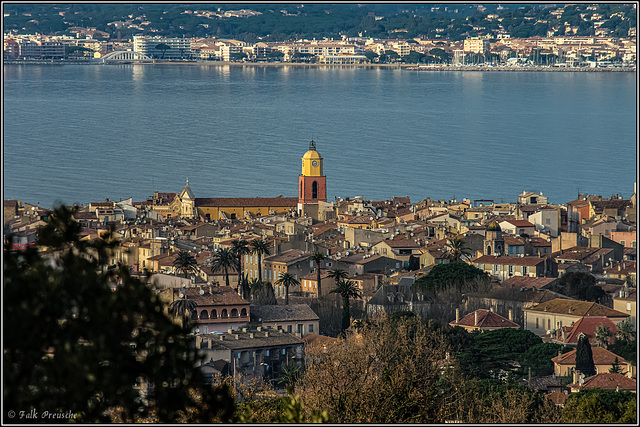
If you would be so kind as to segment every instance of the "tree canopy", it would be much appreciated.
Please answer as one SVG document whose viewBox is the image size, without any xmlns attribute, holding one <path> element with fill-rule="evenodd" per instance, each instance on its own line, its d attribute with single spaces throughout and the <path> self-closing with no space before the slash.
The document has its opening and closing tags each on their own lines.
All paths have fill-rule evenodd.
<svg viewBox="0 0 640 427">
<path fill-rule="evenodd" d="M 80 225 L 72 218 L 77 208 L 61 206 L 54 209 L 48 223 L 38 231 L 38 246 L 48 248 L 46 253 L 30 248 L 24 251 L 13 251 L 9 240 L 4 249 L 4 311 L 3 316 L 4 348 L 4 407 L 25 410 L 36 409 L 76 414 L 75 422 L 132 422 L 150 418 L 160 422 L 209 422 L 231 420 L 234 404 L 227 389 L 213 389 L 203 383 L 201 373 L 195 368 L 201 358 L 191 344 L 187 331 L 166 314 L 166 306 L 157 294 L 139 280 L 130 276 L 127 267 L 106 270 L 104 261 L 117 245 L 111 234 L 99 240 L 81 241 L 79 237 Z M 140 390 L 150 393 L 141 399 Z"/>
<path fill-rule="evenodd" d="M 413 285 L 414 289 L 421 291 L 438 291 L 447 289 L 452 287 L 461 291 L 470 288 L 467 290 L 476 290 L 481 282 L 490 280 L 486 273 L 472 265 L 461 262 L 452 262 L 454 263 L 439 264 L 435 265 L 427 275 L 416 280 Z"/>
</svg>

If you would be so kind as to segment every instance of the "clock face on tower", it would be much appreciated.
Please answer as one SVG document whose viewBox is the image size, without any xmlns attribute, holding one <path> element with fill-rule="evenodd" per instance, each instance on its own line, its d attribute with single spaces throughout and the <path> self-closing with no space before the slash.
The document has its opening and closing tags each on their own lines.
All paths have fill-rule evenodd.
<svg viewBox="0 0 640 427">
<path fill-rule="evenodd" d="M 312 163 L 312 164 L 314 167 L 318 165 L 318 162 L 314 160 Z"/>
</svg>

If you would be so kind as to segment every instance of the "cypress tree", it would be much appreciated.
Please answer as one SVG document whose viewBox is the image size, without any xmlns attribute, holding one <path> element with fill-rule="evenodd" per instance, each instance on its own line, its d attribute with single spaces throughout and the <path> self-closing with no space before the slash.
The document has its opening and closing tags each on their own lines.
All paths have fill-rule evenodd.
<svg viewBox="0 0 640 427">
<path fill-rule="evenodd" d="M 585 377 L 589 377 L 596 374 L 595 364 L 594 366 L 592 351 L 588 339 L 585 335 L 580 335 L 577 345 L 576 354 L 576 364 L 575 369 L 583 373 Z"/>
</svg>

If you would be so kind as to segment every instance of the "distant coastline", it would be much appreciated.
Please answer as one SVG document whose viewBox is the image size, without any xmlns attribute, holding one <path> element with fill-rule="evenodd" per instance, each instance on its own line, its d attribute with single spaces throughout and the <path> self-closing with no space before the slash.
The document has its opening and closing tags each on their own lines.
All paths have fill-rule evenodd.
<svg viewBox="0 0 640 427">
<path fill-rule="evenodd" d="M 148 65 L 159 65 L 208 66 L 212 67 L 223 66 L 246 67 L 296 67 L 319 68 L 383 68 L 400 69 L 412 71 L 489 71 L 528 72 L 636 72 L 636 67 L 558 67 L 536 66 L 476 66 L 472 65 L 464 66 L 429 66 L 399 63 L 383 64 L 368 63 L 364 64 L 329 64 L 307 63 L 277 62 L 241 62 L 219 61 L 195 61 L 189 60 L 185 61 L 175 60 L 133 61 L 109 62 L 105 63 L 98 59 L 88 60 L 4 60 L 3 65 L 62 65 L 66 64 L 101 65 L 120 65 L 125 64 Z"/>
</svg>

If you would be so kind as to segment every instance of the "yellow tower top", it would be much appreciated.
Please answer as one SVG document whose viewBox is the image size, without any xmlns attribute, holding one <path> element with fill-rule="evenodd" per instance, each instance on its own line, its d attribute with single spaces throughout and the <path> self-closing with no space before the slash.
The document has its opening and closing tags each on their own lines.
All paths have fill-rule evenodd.
<svg viewBox="0 0 640 427">
<path fill-rule="evenodd" d="M 316 151 L 315 143 L 312 139 L 309 146 L 309 150 L 303 155 L 302 160 L 302 176 L 323 176 L 323 160 L 321 155 Z"/>
</svg>

